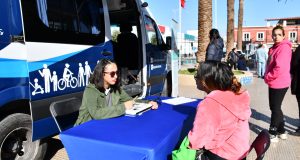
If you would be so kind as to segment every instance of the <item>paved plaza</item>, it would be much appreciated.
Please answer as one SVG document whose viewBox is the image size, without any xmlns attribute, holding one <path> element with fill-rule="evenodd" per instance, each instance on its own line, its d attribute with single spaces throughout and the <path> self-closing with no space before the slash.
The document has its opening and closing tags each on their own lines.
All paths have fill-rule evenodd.
<svg viewBox="0 0 300 160">
<path fill-rule="evenodd" d="M 251 133 L 251 143 L 255 138 L 261 129 L 268 129 L 270 121 L 270 112 L 268 104 L 268 88 L 262 79 L 254 78 L 253 83 L 245 87 L 249 92 L 251 97 L 251 101 L 252 117 L 250 121 Z M 297 137 L 290 135 L 287 140 L 281 140 L 277 143 L 272 143 L 268 151 L 267 151 L 264 159 L 269 160 L 300 160 L 300 137 Z M 292 132 L 298 124 L 298 113 L 297 104 L 295 96 L 291 95 L 289 90 L 286 95 L 282 106 L 286 121 L 286 128 L 288 132 Z M 179 75 L 179 96 L 182 96 L 194 98 L 203 98 L 206 94 L 196 89 L 194 79 L 192 75 Z M 56 137 L 49 139 L 49 143 L 50 143 L 47 155 L 45 160 L 68 160 L 68 157 L 61 143 Z M 255 152 L 253 151 L 248 155 L 247 160 L 255 160 Z"/>
</svg>

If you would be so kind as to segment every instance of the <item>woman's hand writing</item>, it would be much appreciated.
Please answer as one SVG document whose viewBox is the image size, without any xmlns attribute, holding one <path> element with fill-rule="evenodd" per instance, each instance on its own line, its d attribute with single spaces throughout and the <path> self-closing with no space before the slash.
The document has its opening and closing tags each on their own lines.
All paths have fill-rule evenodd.
<svg viewBox="0 0 300 160">
<path fill-rule="evenodd" d="M 133 107 L 134 101 L 133 100 L 129 100 L 129 101 L 124 102 L 125 108 L 127 110 L 131 109 Z"/>
</svg>

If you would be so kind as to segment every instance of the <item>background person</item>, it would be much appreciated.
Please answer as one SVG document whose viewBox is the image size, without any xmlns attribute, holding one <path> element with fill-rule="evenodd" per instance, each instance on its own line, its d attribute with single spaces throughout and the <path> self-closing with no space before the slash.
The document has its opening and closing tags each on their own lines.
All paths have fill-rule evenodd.
<svg viewBox="0 0 300 160">
<path fill-rule="evenodd" d="M 229 52 L 228 61 L 229 65 L 231 68 L 232 71 L 233 67 L 236 71 L 237 67 L 237 62 L 239 58 L 237 54 L 237 49 L 235 48 L 234 47 L 230 53 Z"/>
<path fill-rule="evenodd" d="M 234 76 L 233 72 L 230 69 L 227 64 L 219 62 L 205 62 L 200 64 L 195 78 L 198 89 L 204 91 L 208 94 L 198 105 L 193 127 L 188 136 L 190 143 L 190 148 L 197 149 L 205 148 L 205 155 L 210 159 L 242 159 L 246 156 L 249 149 L 249 142 L 250 136 L 249 121 L 251 113 L 250 106 L 249 108 L 250 102 L 249 92 L 241 90 L 241 85 Z"/>
<path fill-rule="evenodd" d="M 256 49 L 257 64 L 258 62 L 257 70 L 258 78 L 263 78 L 264 76 L 266 63 L 268 56 L 266 50 L 262 44 L 259 44 L 257 51 Z"/>
<path fill-rule="evenodd" d="M 238 58 L 240 59 L 237 61 L 237 66 L 238 70 L 247 71 L 248 69 L 247 70 L 247 65 L 246 60 L 244 55 L 242 55 Z"/>
<path fill-rule="evenodd" d="M 282 113 L 281 106 L 282 102 L 290 84 L 291 84 L 290 67 L 292 52 L 291 48 L 292 44 L 285 38 L 285 34 L 284 30 L 282 26 L 275 26 L 272 31 L 272 37 L 275 44 L 270 48 L 269 53 L 268 61 L 267 62 L 267 66 L 264 78 L 265 83 L 269 86 L 268 91 L 269 89 L 269 102 L 271 113 L 271 122 L 269 130 L 271 142 L 278 142 L 278 137 L 282 139 L 287 139 L 287 135 L 285 132 L 284 124 L 285 126 L 283 111 Z"/>
<path fill-rule="evenodd" d="M 90 84 L 85 88 L 81 105 L 78 118 L 75 125 L 78 125 L 93 119 L 103 119 L 115 117 L 120 116 L 125 114 L 125 110 L 133 108 L 134 101 L 125 91 L 120 88 L 120 79 L 118 75 L 118 69 L 116 63 L 106 59 L 102 59 L 96 66 L 94 71 L 90 79 Z M 152 109 L 157 109 L 158 107 L 157 102 L 149 101 L 152 105 Z"/>
<path fill-rule="evenodd" d="M 224 43 L 222 38 L 220 37 L 219 32 L 217 29 L 211 29 L 209 33 L 210 42 L 209 43 L 206 50 L 206 56 L 205 61 L 216 61 L 221 62 L 221 58 L 222 59 L 224 54 L 223 51 Z"/>
<path fill-rule="evenodd" d="M 296 95 L 297 103 L 298 103 L 299 121 L 298 127 L 294 133 L 293 134 L 297 136 L 300 136 L 300 44 L 295 51 L 292 56 L 291 68 L 290 71 L 292 76 L 291 87 L 291 93 L 294 95 Z"/>
</svg>

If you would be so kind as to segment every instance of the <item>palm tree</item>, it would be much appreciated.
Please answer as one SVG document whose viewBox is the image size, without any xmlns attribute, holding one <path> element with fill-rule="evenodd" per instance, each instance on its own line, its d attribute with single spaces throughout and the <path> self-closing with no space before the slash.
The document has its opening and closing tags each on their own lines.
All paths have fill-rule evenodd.
<svg viewBox="0 0 300 160">
<path fill-rule="evenodd" d="M 212 0 L 199 0 L 198 3 L 198 44 L 197 61 L 198 63 L 201 62 L 205 61 L 206 49 L 209 42 L 209 31 L 211 30 L 212 26 Z"/>
<path fill-rule="evenodd" d="M 227 43 L 226 50 L 227 56 L 228 54 L 234 46 L 234 0 L 227 0 Z"/>
<path fill-rule="evenodd" d="M 239 0 L 239 4 L 238 19 L 238 25 L 237 40 L 237 48 L 238 50 L 242 50 L 242 34 L 243 20 L 244 4 L 244 0 Z"/>
</svg>

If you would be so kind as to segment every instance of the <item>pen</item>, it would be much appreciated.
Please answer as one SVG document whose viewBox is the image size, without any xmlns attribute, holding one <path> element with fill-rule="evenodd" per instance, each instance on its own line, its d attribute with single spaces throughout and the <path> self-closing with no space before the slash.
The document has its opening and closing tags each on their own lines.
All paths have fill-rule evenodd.
<svg viewBox="0 0 300 160">
<path fill-rule="evenodd" d="M 137 96 L 133 98 L 133 103 L 135 103 L 135 100 L 139 97 Z"/>
</svg>

